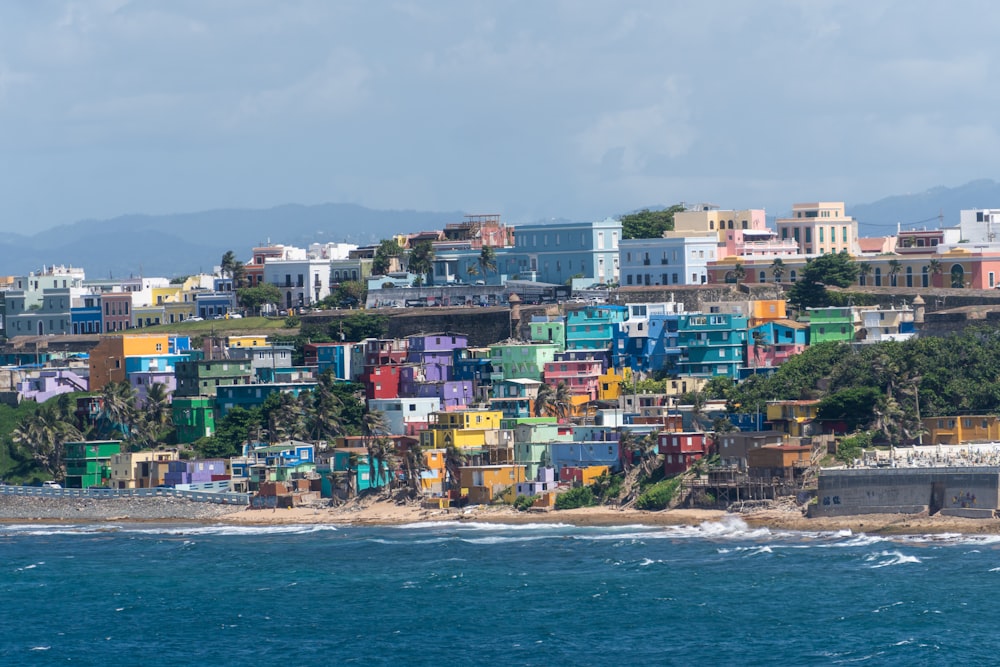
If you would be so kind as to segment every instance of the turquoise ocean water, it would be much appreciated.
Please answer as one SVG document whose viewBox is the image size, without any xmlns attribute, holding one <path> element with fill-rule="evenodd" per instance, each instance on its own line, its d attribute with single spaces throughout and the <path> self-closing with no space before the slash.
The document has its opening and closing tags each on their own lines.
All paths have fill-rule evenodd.
<svg viewBox="0 0 1000 667">
<path fill-rule="evenodd" d="M 947 535 L 884 538 L 857 534 L 784 532 L 749 528 L 737 519 L 702 526 L 587 528 L 557 525 L 500 526 L 470 523 L 429 523 L 400 527 L 231 527 L 122 525 L 0 526 L 0 665 L 312 665 L 341 663 L 369 665 L 626 665 L 997 664 L 1000 660 L 1000 613 L 995 592 L 1000 586 L 1000 537 Z"/>
</svg>

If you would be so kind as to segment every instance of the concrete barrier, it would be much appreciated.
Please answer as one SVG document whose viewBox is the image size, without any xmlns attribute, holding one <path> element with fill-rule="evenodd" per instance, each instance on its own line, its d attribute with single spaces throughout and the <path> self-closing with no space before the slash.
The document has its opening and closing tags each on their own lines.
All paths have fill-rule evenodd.
<svg viewBox="0 0 1000 667">
<path fill-rule="evenodd" d="M 193 501 L 244 506 L 250 505 L 249 494 L 222 492 L 193 491 L 168 488 L 116 489 L 58 489 L 46 487 L 12 486 L 0 486 L 0 495 L 10 495 L 34 497 L 65 498 L 91 498 L 95 499 L 149 497 L 166 497 L 185 498 Z"/>
</svg>

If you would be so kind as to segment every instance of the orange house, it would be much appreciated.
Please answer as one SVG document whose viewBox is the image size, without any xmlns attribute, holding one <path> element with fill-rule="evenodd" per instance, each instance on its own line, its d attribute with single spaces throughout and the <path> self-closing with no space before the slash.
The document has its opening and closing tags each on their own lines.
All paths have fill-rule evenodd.
<svg viewBox="0 0 1000 667">
<path fill-rule="evenodd" d="M 101 391 L 108 383 L 126 381 L 125 358 L 131 356 L 140 356 L 169 354 L 169 334 L 126 334 L 113 336 L 102 336 L 98 344 L 90 351 L 89 358 L 90 380 L 89 388 L 91 392 Z"/>
<path fill-rule="evenodd" d="M 502 496 L 512 501 L 516 491 L 516 484 L 525 481 L 525 465 L 491 465 L 489 466 L 469 466 L 460 468 L 460 484 L 463 495 L 468 495 L 469 502 L 475 504 L 487 504 Z"/>
</svg>

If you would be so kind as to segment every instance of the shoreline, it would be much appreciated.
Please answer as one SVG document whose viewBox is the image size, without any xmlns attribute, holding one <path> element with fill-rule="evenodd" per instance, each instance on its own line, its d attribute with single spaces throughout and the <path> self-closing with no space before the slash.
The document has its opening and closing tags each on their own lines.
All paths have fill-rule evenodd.
<svg viewBox="0 0 1000 667">
<path fill-rule="evenodd" d="M 338 526 L 398 526 L 433 522 L 486 523 L 503 525 L 556 524 L 591 527 L 636 525 L 651 526 L 697 526 L 722 522 L 735 517 L 751 528 L 809 533 L 846 531 L 880 535 L 935 534 L 1000 535 L 1000 519 L 974 519 L 921 514 L 877 514 L 806 518 L 798 508 L 773 508 L 740 513 L 709 509 L 675 509 L 656 512 L 597 507 L 562 510 L 519 512 L 510 507 L 478 506 L 463 509 L 439 510 L 381 500 L 347 504 L 336 507 L 304 507 L 288 509 L 254 509 L 189 502 L 159 503 L 152 499 L 132 499 L 125 503 L 99 500 L 82 503 L 74 499 L 51 499 L 45 503 L 0 503 L 0 525 L 25 524 L 96 524 L 101 523 L 226 525 L 235 526 L 331 525 Z"/>
</svg>

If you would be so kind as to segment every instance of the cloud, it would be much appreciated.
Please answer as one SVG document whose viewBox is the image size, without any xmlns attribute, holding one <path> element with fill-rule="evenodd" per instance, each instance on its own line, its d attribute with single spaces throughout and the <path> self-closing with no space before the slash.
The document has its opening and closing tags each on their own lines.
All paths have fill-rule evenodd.
<svg viewBox="0 0 1000 667">
<path fill-rule="evenodd" d="M 606 112 L 578 134 L 575 141 L 581 158 L 590 165 L 600 165 L 607 174 L 608 169 L 623 176 L 632 176 L 645 170 L 651 162 L 662 158 L 675 159 L 688 153 L 698 137 L 698 131 L 691 122 L 686 107 L 685 96 L 672 78 L 666 82 L 662 99 L 649 105 Z"/>
</svg>

